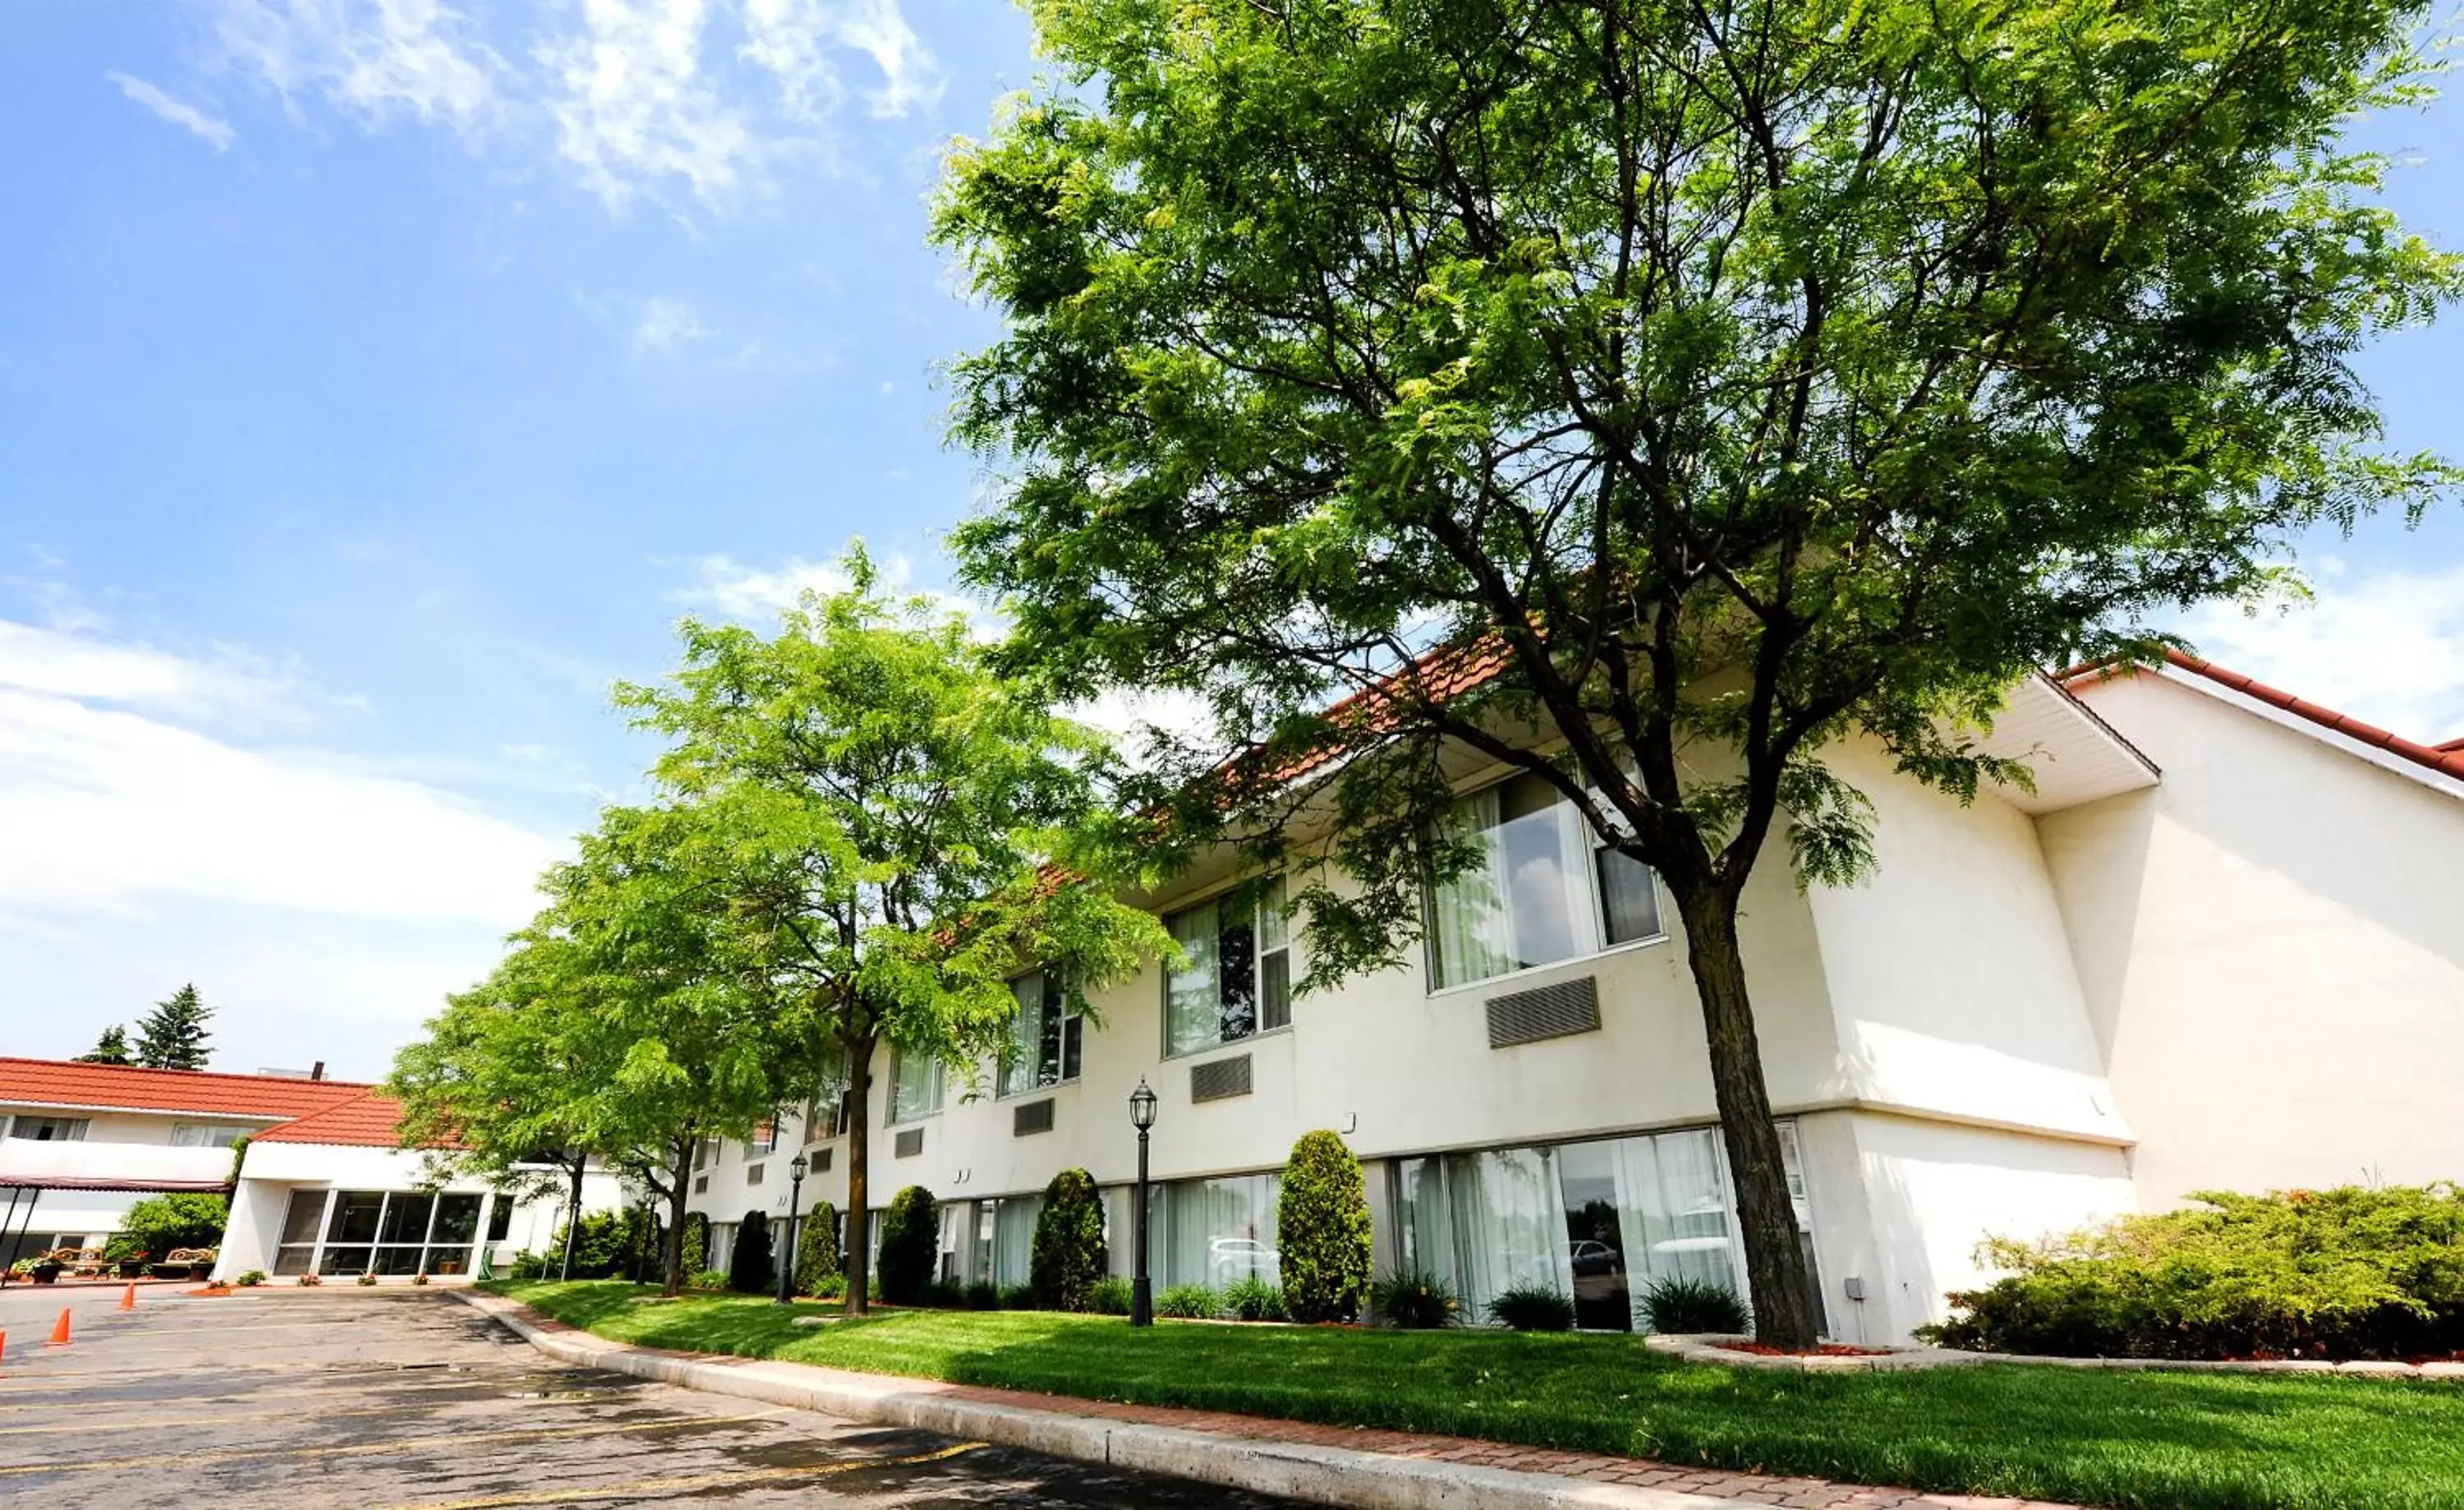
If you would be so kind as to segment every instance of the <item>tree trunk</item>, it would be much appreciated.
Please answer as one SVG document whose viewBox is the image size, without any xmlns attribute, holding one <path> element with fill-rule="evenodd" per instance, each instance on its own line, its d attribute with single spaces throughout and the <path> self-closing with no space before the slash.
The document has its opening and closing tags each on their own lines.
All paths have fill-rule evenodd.
<svg viewBox="0 0 2464 1510">
<path fill-rule="evenodd" d="M 1762 1065 L 1736 927 L 1737 899 L 1717 884 L 1705 884 L 1688 897 L 1672 884 L 1688 939 L 1689 962 L 1704 1014 L 1722 1135 L 1735 1188 L 1756 1338 L 1767 1344 L 1793 1349 L 1810 1349 L 1817 1341 L 1819 1327 Z"/>
<path fill-rule="evenodd" d="M 562 1251 L 560 1277 L 561 1281 L 570 1281 L 572 1262 L 581 1222 L 583 1191 L 587 1161 L 587 1155 L 576 1157 L 572 1169 L 571 1191 L 568 1206 L 567 1230 Z"/>
<path fill-rule="evenodd" d="M 869 1037 L 860 1044 L 847 1043 L 848 1083 L 847 1092 L 849 1122 L 847 1187 L 847 1242 L 842 1255 L 847 1267 L 846 1314 L 855 1318 L 869 1314 L 869 1096 L 870 1084 L 870 1062 L 877 1041 Z"/>
<path fill-rule="evenodd" d="M 681 1294 L 683 1289 L 684 1229 L 687 1216 L 693 1139 L 680 1140 L 676 1146 L 677 1157 L 668 1191 L 669 1220 L 661 1244 L 662 1297 L 672 1298 Z"/>
</svg>

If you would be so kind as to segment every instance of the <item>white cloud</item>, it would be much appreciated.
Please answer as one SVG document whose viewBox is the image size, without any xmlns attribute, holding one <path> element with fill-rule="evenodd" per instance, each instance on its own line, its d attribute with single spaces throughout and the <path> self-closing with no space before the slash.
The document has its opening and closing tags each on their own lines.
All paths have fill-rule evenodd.
<svg viewBox="0 0 2464 1510">
<path fill-rule="evenodd" d="M 2332 561 L 2325 564 L 2309 600 L 2274 602 L 2250 614 L 2228 605 L 2211 605 L 2190 615 L 2180 628 L 2198 653 L 2234 671 L 2414 740 L 2433 743 L 2464 736 L 2464 564 L 2424 573 L 2400 569 L 2349 572 Z"/>
<path fill-rule="evenodd" d="M 127 98 L 144 106 L 160 118 L 188 131 L 210 144 L 218 153 L 226 150 L 235 136 L 234 129 L 228 123 L 172 96 L 144 79 L 112 70 L 104 76 L 118 86 Z"/>
<path fill-rule="evenodd" d="M 646 303 L 631 339 L 636 352 L 674 350 L 681 344 L 705 338 L 710 334 L 691 306 L 679 300 L 665 299 L 650 299 Z"/>
<path fill-rule="evenodd" d="M 221 0 L 214 28 L 224 62 L 258 77 L 297 107 L 297 97 L 314 94 L 364 122 L 381 124 L 398 114 L 451 124 L 468 136 L 477 131 L 499 108 L 499 81 L 508 76 L 503 60 L 476 36 L 469 18 L 435 0 Z"/>
<path fill-rule="evenodd" d="M 693 563 L 697 582 L 672 594 L 680 603 L 710 609 L 726 617 L 761 628 L 775 627 L 781 613 L 798 606 L 807 590 L 826 595 L 847 589 L 851 580 L 836 562 L 811 563 L 796 557 L 774 568 L 753 567 L 723 554 L 703 557 Z M 1000 633 L 1000 620 L 972 599 L 939 588 L 914 587 L 913 561 L 902 555 L 874 559 L 880 589 L 894 595 L 921 595 L 937 611 L 957 614 L 968 621 L 971 633 L 981 639 Z"/>
<path fill-rule="evenodd" d="M 222 663 L 0 622 L 0 913 L 141 916 L 188 900 L 417 923 L 479 922 L 500 929 L 517 924 L 534 909 L 533 881 L 559 847 L 432 786 L 357 771 L 313 750 L 254 749 L 171 721 L 180 714 L 210 718 L 234 707 L 260 713 L 285 699 L 288 683 Z"/>
<path fill-rule="evenodd" d="M 723 205 L 761 181 L 761 161 L 774 145 L 756 132 L 747 115 L 701 73 L 701 49 L 709 9 L 703 0 L 583 0 L 582 30 L 538 45 L 532 55 L 548 76 L 559 151 L 611 211 L 622 211 L 644 187 L 678 180 L 705 204 Z"/>
<path fill-rule="evenodd" d="M 782 110 L 798 119 L 819 119 L 836 106 L 845 90 L 831 55 L 842 50 L 865 53 L 881 73 L 881 85 L 865 93 L 869 109 L 875 118 L 894 118 L 938 102 L 942 87 L 936 62 L 906 20 L 896 0 L 745 0 L 744 21 L 747 37 L 738 54 L 778 78 Z"/>
</svg>

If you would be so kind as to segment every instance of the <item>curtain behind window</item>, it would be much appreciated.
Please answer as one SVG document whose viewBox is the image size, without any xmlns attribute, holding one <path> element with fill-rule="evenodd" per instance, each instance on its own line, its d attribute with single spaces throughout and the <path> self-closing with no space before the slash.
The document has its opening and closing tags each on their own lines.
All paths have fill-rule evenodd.
<svg viewBox="0 0 2464 1510">
<path fill-rule="evenodd" d="M 1447 1180 L 1456 1250 L 1459 1297 L 1467 1320 L 1485 1321 L 1487 1304 L 1505 1290 L 1520 1287 L 1546 1287 L 1567 1296 L 1573 1294 L 1562 1195 L 1551 1150 L 1514 1148 L 1447 1156 Z"/>
</svg>

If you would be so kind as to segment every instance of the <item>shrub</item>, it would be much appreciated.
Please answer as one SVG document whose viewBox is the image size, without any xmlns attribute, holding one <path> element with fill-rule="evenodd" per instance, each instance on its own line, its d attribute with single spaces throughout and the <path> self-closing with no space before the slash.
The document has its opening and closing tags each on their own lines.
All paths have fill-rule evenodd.
<svg viewBox="0 0 2464 1510">
<path fill-rule="evenodd" d="M 575 1279 L 610 1277 L 625 1272 L 639 1238 L 634 1230 L 641 1218 L 635 1210 L 584 1213 L 575 1238 L 570 1274 Z M 552 1277 L 564 1274 L 564 1249 L 569 1222 L 560 1224 L 539 1261 L 544 1275 Z"/>
<path fill-rule="evenodd" d="M 1288 1320 L 1288 1311 L 1283 1293 L 1279 1287 L 1255 1277 L 1245 1277 L 1224 1287 L 1221 1293 L 1221 1301 L 1226 1312 L 1237 1321 L 1253 1321 Z"/>
<path fill-rule="evenodd" d="M 1571 1331 L 1574 1325 L 1575 1312 L 1572 1298 L 1550 1286 L 1520 1285 L 1502 1292 L 1488 1303 L 1490 1319 L 1517 1331 Z"/>
<path fill-rule="evenodd" d="M 743 1294 L 768 1294 L 774 1289 L 777 1277 L 766 1215 L 758 1210 L 745 1212 L 737 1229 L 729 1270 L 731 1289 Z"/>
<path fill-rule="evenodd" d="M 703 1269 L 693 1274 L 688 1280 L 688 1288 L 696 1291 L 723 1291 L 729 1288 L 730 1277 L 725 1272 L 713 1269 Z"/>
<path fill-rule="evenodd" d="M 710 1222 L 706 1213 L 694 1211 L 687 1213 L 684 1226 L 681 1270 L 685 1275 L 696 1277 L 708 1270 Z"/>
<path fill-rule="evenodd" d="M 1278 1206 L 1278 1236 L 1283 1295 L 1292 1320 L 1304 1321 L 1347 1321 L 1356 1319 L 1372 1277 L 1373 1250 L 1372 1225 L 1359 1163 L 1337 1133 L 1320 1129 L 1304 1134 L 1295 1144 L 1284 1171 Z"/>
<path fill-rule="evenodd" d="M 838 1214 L 831 1203 L 825 1201 L 818 1202 L 802 1223 L 797 1234 L 793 1275 L 795 1290 L 802 1295 L 822 1296 L 824 1285 L 835 1280 L 843 1294 L 844 1276 L 836 1230 Z"/>
<path fill-rule="evenodd" d="M 1746 1304 L 1729 1286 L 1714 1281 L 1671 1277 L 1652 1282 L 1640 1297 L 1644 1314 L 1652 1330 L 1661 1333 L 1738 1335 L 1750 1331 L 1750 1318 Z"/>
<path fill-rule="evenodd" d="M 414 1272 L 410 1282 L 415 1286 L 425 1286 L 430 1283 L 429 1276 L 424 1271 Z"/>
<path fill-rule="evenodd" d="M 1089 1289 L 1088 1309 L 1096 1314 L 1114 1316 L 1130 1315 L 1133 1302 L 1133 1285 L 1130 1279 L 1108 1275 L 1094 1283 Z"/>
<path fill-rule="evenodd" d="M 896 1192 L 883 1217 L 877 1266 L 881 1299 L 893 1304 L 914 1304 L 923 1299 L 926 1287 L 933 1282 L 938 1255 L 938 1227 L 936 1206 L 933 1196 L 921 1187 L 912 1185 Z"/>
<path fill-rule="evenodd" d="M 1413 1266 L 1394 1271 L 1372 1286 L 1371 1304 L 1376 1314 L 1394 1326 L 1405 1329 L 1437 1329 L 1456 1324 L 1460 1318 L 1460 1301 L 1446 1279 L 1432 1272 Z"/>
<path fill-rule="evenodd" d="M 117 1258 L 142 1252 L 161 1257 L 178 1249 L 216 1247 L 220 1244 L 228 1218 L 229 1203 L 223 1195 L 183 1192 L 153 1196 L 135 1202 L 122 1218 L 120 1230 L 105 1250 L 105 1257 Z M 128 1252 L 117 1252 L 124 1244 Z"/>
<path fill-rule="evenodd" d="M 966 1306 L 967 1296 L 965 1287 L 954 1281 L 933 1279 L 924 1286 L 918 1302 L 925 1306 L 945 1309 L 957 1309 Z"/>
<path fill-rule="evenodd" d="M 2464 1349 L 2464 1188 L 2441 1182 L 2425 1188 L 2344 1188 L 2247 1195 L 2210 1191 L 2193 1197 L 2202 1205 L 2166 1213 L 2123 1217 L 2106 1226 L 2035 1243 L 1988 1240 L 1979 1259 L 2016 1272 L 1981 1290 L 1952 1294 L 1953 1319 L 1920 1334 L 1952 1347 L 2049 1355 L 2207 1359 L 2276 1356 L 2341 1359 L 2437 1357 Z"/>
<path fill-rule="evenodd" d="M 379 1282 L 375 1274 L 371 1271 L 361 1273 L 357 1277 L 356 1284 L 364 1287 L 373 1287 Z"/>
<path fill-rule="evenodd" d="M 965 1288 L 963 1298 L 965 1306 L 970 1310 L 988 1311 L 1003 1308 L 1002 1288 L 990 1280 L 979 1280 L 969 1283 Z"/>
<path fill-rule="evenodd" d="M 1061 1311 L 1088 1310 L 1090 1289 L 1109 1268 L 1100 1200 L 1094 1181 L 1082 1167 L 1062 1170 L 1047 1186 L 1033 1234 L 1029 1277 L 1038 1308 Z"/>
<path fill-rule="evenodd" d="M 264 1284 L 268 1277 L 265 1271 L 258 1269 L 253 1269 L 238 1276 L 235 1282 L 241 1287 L 254 1287 Z"/>
<path fill-rule="evenodd" d="M 1177 1319 L 1216 1319 L 1223 1312 L 1221 1299 L 1216 1290 L 1206 1285 L 1194 1283 L 1172 1286 L 1164 1290 L 1155 1299 L 1155 1314 Z"/>
<path fill-rule="evenodd" d="M 998 1294 L 1000 1308 L 1010 1310 L 1032 1310 L 1043 1309 L 1038 1300 L 1036 1292 L 1032 1284 L 1018 1283 L 999 1286 Z"/>
<path fill-rule="evenodd" d="M 847 1282 L 845 1275 L 839 1271 L 824 1274 L 819 1280 L 805 1292 L 816 1299 L 832 1300 L 843 1299 Z"/>
</svg>

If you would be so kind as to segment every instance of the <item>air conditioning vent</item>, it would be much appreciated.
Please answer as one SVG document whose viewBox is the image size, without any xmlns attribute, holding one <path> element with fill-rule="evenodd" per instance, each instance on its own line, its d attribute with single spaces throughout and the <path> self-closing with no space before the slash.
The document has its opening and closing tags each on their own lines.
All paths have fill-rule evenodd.
<svg viewBox="0 0 2464 1510">
<path fill-rule="evenodd" d="M 1492 1048 L 1502 1048 L 1598 1030 L 1601 1026 L 1595 977 L 1588 976 L 1487 999 L 1485 1005 L 1488 1040 Z"/>
<path fill-rule="evenodd" d="M 1195 1103 L 1247 1095 L 1253 1090 L 1251 1055 L 1243 1055 L 1192 1066 L 1190 1074 L 1191 1099 Z"/>
<path fill-rule="evenodd" d="M 809 1172 L 817 1174 L 826 1172 L 832 1168 L 834 1146 L 825 1146 L 811 1153 L 809 1157 Z"/>
<path fill-rule="evenodd" d="M 1017 1105 L 1014 1109 L 1014 1136 L 1022 1137 L 1052 1131 L 1054 1124 L 1054 1100 L 1047 1098 L 1035 1101 Z"/>
<path fill-rule="evenodd" d="M 925 1129 L 920 1126 L 898 1131 L 895 1135 L 893 1152 L 895 1158 L 907 1158 L 920 1155 L 923 1149 Z"/>
</svg>

